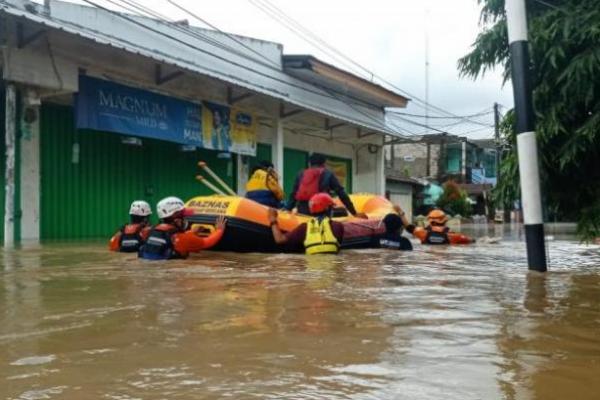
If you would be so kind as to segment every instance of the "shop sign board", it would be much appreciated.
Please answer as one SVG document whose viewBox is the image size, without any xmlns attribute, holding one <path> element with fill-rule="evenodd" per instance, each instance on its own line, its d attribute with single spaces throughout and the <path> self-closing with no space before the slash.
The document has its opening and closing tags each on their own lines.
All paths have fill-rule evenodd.
<svg viewBox="0 0 600 400">
<path fill-rule="evenodd" d="M 163 140 L 190 146 L 195 146 L 219 151 L 236 153 L 255 156 L 256 152 L 256 134 L 257 126 L 254 115 L 231 109 L 227 106 L 206 102 L 199 104 L 104 80 L 82 75 L 79 79 L 79 91 L 76 97 L 76 129 L 88 129 Z"/>
</svg>

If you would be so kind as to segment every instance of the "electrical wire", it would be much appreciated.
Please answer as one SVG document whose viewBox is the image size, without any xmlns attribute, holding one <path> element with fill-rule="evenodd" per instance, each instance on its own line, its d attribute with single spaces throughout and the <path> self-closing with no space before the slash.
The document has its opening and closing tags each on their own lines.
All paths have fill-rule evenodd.
<svg viewBox="0 0 600 400">
<path fill-rule="evenodd" d="M 449 115 L 455 117 L 461 117 L 457 115 L 432 104 L 421 99 L 417 96 L 402 89 L 363 66 L 323 40 L 298 22 L 268 0 L 249 0 L 250 3 L 261 10 L 281 24 L 291 30 L 281 19 L 274 18 L 271 14 L 265 12 L 264 8 L 258 7 L 255 3 L 260 2 L 265 8 L 264 4 L 269 4 L 271 8 L 277 10 L 279 14 L 285 17 L 289 21 L 306 33 L 317 40 L 322 43 L 332 51 L 351 62 L 372 76 L 372 78 L 376 78 L 382 82 L 413 99 L 413 104 L 425 109 L 429 107 L 435 110 L 439 113 Z M 468 120 L 468 118 L 461 118 L 462 119 Z"/>
<path fill-rule="evenodd" d="M 331 98 L 342 102 L 361 114 L 371 120 L 384 131 L 390 129 L 382 121 L 363 111 L 355 107 L 346 101 L 337 96 L 332 95 L 330 91 L 321 87 L 319 88 L 327 93 L 312 90 L 304 86 L 295 84 L 257 70 L 206 50 L 193 45 L 173 36 L 144 24 L 128 16 L 102 6 L 95 2 L 90 0 L 81 0 L 97 8 L 117 16 L 133 24 L 141 27 L 161 36 L 168 38 L 176 42 L 205 54 L 212 56 L 220 60 L 255 73 L 267 78 L 319 95 L 325 97 Z M 116 6 L 122 7 L 122 5 L 118 4 L 113 0 L 105 0 Z M 400 133 L 392 130 L 396 134 L 403 136 Z"/>
<path fill-rule="evenodd" d="M 227 50 L 233 50 L 234 54 L 240 55 L 235 49 L 219 46 L 221 43 L 215 39 L 211 39 L 204 35 L 199 35 L 198 31 L 192 31 L 191 29 L 169 21 L 168 18 L 148 7 L 146 7 L 133 0 L 116 0 L 126 4 L 144 13 L 153 17 L 158 18 L 158 22 L 168 22 L 170 26 L 180 31 L 191 35 L 200 39 Z M 168 0 L 171 4 L 192 17 L 223 34 L 240 45 L 256 54 L 272 64 L 272 60 L 268 59 L 253 49 L 247 46 L 232 35 L 224 32 L 214 25 L 205 19 L 181 6 L 173 0 Z M 380 120 L 364 111 L 357 108 L 347 102 L 345 102 L 350 108 L 368 118 L 379 124 Z M 112 4 L 132 12 L 132 9 L 125 7 L 121 4 L 117 4 L 115 0 L 105 0 Z M 342 100 L 326 88 L 322 87 L 320 88 L 326 91 L 336 99 Z M 275 68 L 279 71 L 279 65 L 274 64 Z M 398 128 L 398 125 L 393 125 L 393 128 Z M 429 128 L 433 130 L 437 129 L 433 127 Z M 394 132 L 398 134 L 401 132 Z M 257 61 L 255 58 L 253 61 Z M 457 116 L 456 118 L 461 118 Z"/>
<path fill-rule="evenodd" d="M 474 114 L 463 116 L 430 116 L 419 114 L 415 114 L 403 112 L 392 110 L 388 110 L 389 113 L 407 116 L 423 118 L 438 119 L 458 119 L 471 118 L 488 115 L 493 113 L 493 110 L 485 111 Z"/>
</svg>

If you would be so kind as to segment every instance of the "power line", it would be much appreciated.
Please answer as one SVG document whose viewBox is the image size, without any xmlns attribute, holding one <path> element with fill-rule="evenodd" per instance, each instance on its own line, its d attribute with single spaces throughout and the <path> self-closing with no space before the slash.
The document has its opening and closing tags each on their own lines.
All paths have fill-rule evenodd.
<svg viewBox="0 0 600 400">
<path fill-rule="evenodd" d="M 426 110 L 430 107 L 442 114 L 450 115 L 454 117 L 458 117 L 457 115 L 441 108 L 421 99 L 417 96 L 402 89 L 380 76 L 370 70 L 346 55 L 331 45 L 320 38 L 302 25 L 268 0 L 249 0 L 250 3 L 264 12 L 269 16 L 288 29 L 294 30 L 278 18 L 274 18 L 271 13 L 264 11 L 265 3 L 270 5 L 272 9 L 277 10 L 279 14 L 285 17 L 289 21 L 301 29 L 308 35 L 314 38 L 334 52 L 344 58 L 348 60 L 353 64 L 357 66 L 370 75 L 372 79 L 376 78 L 382 82 L 402 93 L 406 95 L 414 100 L 414 104 Z M 263 7 L 259 7 L 256 3 L 262 1 Z M 295 33 L 301 37 L 301 34 Z M 303 40 L 307 41 L 304 37 Z"/>
<path fill-rule="evenodd" d="M 223 31 L 213 24 L 202 18 L 198 15 L 181 6 L 173 0 L 166 0 L 171 4 L 180 10 L 184 12 L 198 20 L 203 22 L 208 26 L 212 28 L 231 39 L 233 41 L 272 64 L 279 68 L 279 65 L 244 43 L 238 39 L 233 35 Z"/>
<path fill-rule="evenodd" d="M 481 112 L 464 116 L 429 116 L 420 114 L 416 114 L 403 112 L 392 110 L 388 110 L 389 113 L 394 114 L 406 116 L 422 118 L 439 119 L 464 119 L 471 118 L 488 115 L 493 113 L 493 110 Z"/>
<path fill-rule="evenodd" d="M 336 49 L 306 28 L 293 18 L 285 13 L 279 8 L 270 2 L 257 0 L 249 0 L 251 4 L 258 8 L 270 17 L 303 40 L 326 55 L 348 67 L 352 72 L 362 76 L 362 72 L 358 72 L 354 67 L 349 67 L 351 65 L 358 67 L 358 70 L 365 71 L 372 81 L 373 74 L 362 66 Z M 337 54 L 337 57 L 329 53 L 327 49 Z"/>
<path fill-rule="evenodd" d="M 328 89 L 315 85 L 327 93 L 312 90 L 304 86 L 298 85 L 288 81 L 283 80 L 234 61 L 193 45 L 173 36 L 144 24 L 128 16 L 102 6 L 90 0 L 81 0 L 97 8 L 117 16 L 131 23 L 141 27 L 161 36 L 165 37 L 190 48 L 236 66 L 258 74 L 264 77 L 322 96 L 331 98 L 339 101 L 345 104 L 351 108 L 374 122 L 384 130 L 388 129 L 386 124 L 363 110 L 358 109 L 351 104 L 337 96 L 333 95 Z M 124 8 L 121 4 L 117 4 L 114 0 L 105 0 L 110 3 L 119 7 Z M 156 14 L 151 8 L 145 8 L 149 10 Z M 395 133 L 402 136 L 399 132 L 392 130 Z"/>
</svg>

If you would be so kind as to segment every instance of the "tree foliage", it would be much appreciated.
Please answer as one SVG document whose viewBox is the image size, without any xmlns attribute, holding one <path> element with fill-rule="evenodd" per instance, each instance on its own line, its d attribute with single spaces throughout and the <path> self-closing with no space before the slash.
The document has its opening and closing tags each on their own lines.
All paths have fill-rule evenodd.
<svg viewBox="0 0 600 400">
<path fill-rule="evenodd" d="M 451 215 L 459 214 L 463 217 L 469 217 L 472 211 L 472 207 L 468 201 L 468 197 L 466 192 L 460 189 L 459 185 L 454 180 L 449 180 L 443 184 L 443 192 L 437 201 L 435 205 Z"/>
<path fill-rule="evenodd" d="M 540 166 L 546 210 L 555 210 L 555 218 L 579 221 L 578 230 L 584 240 L 600 235 L 600 0 L 527 0 L 534 108 L 536 115 L 536 130 L 540 152 Z M 480 23 L 482 30 L 474 42 L 472 51 L 459 60 L 458 66 L 462 75 L 476 78 L 496 67 L 502 68 L 505 80 L 510 78 L 510 57 L 508 45 L 504 0 L 478 0 L 482 7 Z M 503 159 L 500 171 L 502 181 L 496 189 L 495 198 L 506 204 L 519 197 L 514 113 L 509 111 L 502 122 L 502 132 L 506 141 L 512 145 L 510 153 Z"/>
</svg>

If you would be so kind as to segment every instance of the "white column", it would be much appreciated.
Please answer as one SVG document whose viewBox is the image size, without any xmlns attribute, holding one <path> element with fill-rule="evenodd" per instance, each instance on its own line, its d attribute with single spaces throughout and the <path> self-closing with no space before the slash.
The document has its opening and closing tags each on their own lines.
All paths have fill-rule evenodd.
<svg viewBox="0 0 600 400">
<path fill-rule="evenodd" d="M 4 227 L 4 247 L 8 248 L 14 246 L 14 206 L 15 184 L 15 149 L 16 127 L 16 89 L 14 84 L 10 83 L 6 85 L 5 124 L 6 159 L 5 172 L 5 204 Z"/>
<path fill-rule="evenodd" d="M 461 172 L 464 182 L 462 183 L 467 183 L 466 180 L 466 172 L 467 152 L 467 145 L 466 140 L 462 142 L 462 153 Z"/>
<path fill-rule="evenodd" d="M 385 162 L 384 147 L 380 146 L 377 152 L 376 157 L 376 186 L 375 184 L 376 193 L 383 196 L 385 193 L 386 182 L 385 175 Z"/>
<path fill-rule="evenodd" d="M 274 120 L 273 132 L 272 151 L 272 162 L 275 169 L 283 181 L 284 173 L 284 126 L 283 122 L 279 117 Z"/>
<path fill-rule="evenodd" d="M 237 154 L 237 194 L 240 196 L 244 196 L 246 191 L 246 185 L 248 181 L 249 170 L 249 166 L 247 161 L 247 157 Z"/>
<path fill-rule="evenodd" d="M 21 177 L 20 181 L 21 193 L 21 202 L 20 207 L 22 211 L 21 224 L 21 240 L 38 241 L 40 237 L 40 106 L 29 107 L 35 112 L 36 119 L 32 122 L 23 124 L 21 140 Z M 24 103 L 24 111 L 27 107 Z"/>
</svg>

